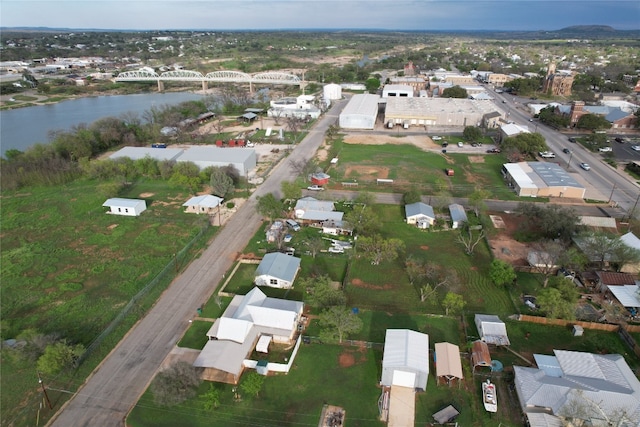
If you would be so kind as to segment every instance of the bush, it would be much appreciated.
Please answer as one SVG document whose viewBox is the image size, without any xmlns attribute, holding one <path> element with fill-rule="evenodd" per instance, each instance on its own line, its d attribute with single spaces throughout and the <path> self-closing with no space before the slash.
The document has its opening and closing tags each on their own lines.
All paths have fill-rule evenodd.
<svg viewBox="0 0 640 427">
<path fill-rule="evenodd" d="M 235 203 L 233 202 L 228 202 L 226 205 L 227 208 L 230 209 L 234 208 L 235 207 Z"/>
<path fill-rule="evenodd" d="M 155 402 L 160 405 L 165 406 L 172 406 L 177 405 L 196 395 L 197 389 L 201 382 L 201 380 L 196 369 L 191 364 L 184 362 L 177 362 L 164 371 L 160 372 L 153 381 L 151 387 Z"/>
</svg>

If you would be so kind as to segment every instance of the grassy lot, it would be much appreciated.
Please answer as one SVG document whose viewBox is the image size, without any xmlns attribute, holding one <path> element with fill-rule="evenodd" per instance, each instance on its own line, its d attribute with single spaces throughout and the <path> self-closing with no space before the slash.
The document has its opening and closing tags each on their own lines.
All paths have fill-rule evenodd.
<svg viewBox="0 0 640 427">
<path fill-rule="evenodd" d="M 486 155 L 482 153 L 475 155 L 446 153 L 448 154 L 426 152 L 412 145 L 369 145 L 341 144 L 340 155 L 340 165 L 332 173 L 335 182 L 357 179 L 361 187 L 371 191 L 378 191 L 382 188 L 389 192 L 389 187 L 375 186 L 375 178 L 384 178 L 395 179 L 393 190 L 401 192 L 408 187 L 417 187 L 427 195 L 446 191 L 454 196 L 465 197 L 479 186 L 491 193 L 491 197 L 507 200 L 517 200 L 515 193 L 507 188 L 500 173 L 501 167 L 505 162 L 504 156 L 500 154 Z M 454 169 L 455 176 L 446 176 L 444 171 L 449 168 Z M 382 176 L 384 170 L 388 171 L 387 176 Z"/>
<path fill-rule="evenodd" d="M 96 182 L 81 181 L 62 187 L 30 188 L 16 193 L 4 192 L 2 196 L 2 247 L 0 252 L 2 267 L 2 338 L 14 338 L 26 329 L 33 328 L 43 333 L 63 333 L 68 342 L 89 345 L 122 308 L 127 301 L 154 278 L 202 228 L 202 218 L 183 214 L 180 204 L 189 195 L 162 182 L 146 181 L 135 184 L 120 196 L 137 197 L 143 193 L 154 194 L 146 198 L 148 209 L 139 217 L 125 217 L 106 215 L 102 204 L 106 198 L 96 191 Z M 34 363 L 16 360 L 2 353 L 2 418 L 12 421 L 35 413 L 39 400 L 32 385 L 36 383 Z M 79 385 L 90 371 L 135 321 L 150 305 L 145 298 L 113 334 L 115 340 L 107 339 L 94 355 L 77 371 L 66 373 L 58 378 L 68 390 Z M 152 301 L 170 281 L 170 276 L 149 293 Z M 35 402 L 34 408 L 25 409 L 24 403 Z M 188 263 L 186 259 L 181 262 L 182 268 Z"/>
</svg>

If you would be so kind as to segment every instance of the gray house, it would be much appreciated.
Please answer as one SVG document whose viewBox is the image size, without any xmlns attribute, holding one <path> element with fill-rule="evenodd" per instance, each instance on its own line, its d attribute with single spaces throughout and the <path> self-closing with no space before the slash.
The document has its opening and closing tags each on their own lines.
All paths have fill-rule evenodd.
<svg viewBox="0 0 640 427">
<path fill-rule="evenodd" d="M 640 427 L 640 383 L 622 356 L 617 354 L 608 354 L 604 355 L 562 350 L 554 350 L 554 356 L 534 354 L 538 368 L 514 366 L 516 391 L 523 411 L 527 417 L 531 427 L 546 427 L 550 425 L 549 421 L 553 420 L 560 425 L 558 416 L 569 414 L 584 421 L 586 425 L 610 425 Z M 542 412 L 547 417 L 539 417 Z M 581 410 L 575 411 L 578 406 Z"/>
<path fill-rule="evenodd" d="M 436 217 L 432 206 L 426 204 L 421 202 L 418 202 L 406 205 L 405 206 L 405 216 L 407 224 L 415 224 L 419 228 L 425 229 L 434 224 Z"/>
<path fill-rule="evenodd" d="M 258 286 L 266 286 L 278 288 L 291 288 L 300 268 L 301 259 L 281 253 L 280 252 L 270 253 L 265 255 L 256 269 L 254 282 Z"/>
</svg>

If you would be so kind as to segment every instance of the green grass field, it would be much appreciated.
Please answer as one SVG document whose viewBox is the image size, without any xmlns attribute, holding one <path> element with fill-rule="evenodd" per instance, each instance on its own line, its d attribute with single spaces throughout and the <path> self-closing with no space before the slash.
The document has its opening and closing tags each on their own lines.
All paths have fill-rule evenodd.
<svg viewBox="0 0 640 427">
<path fill-rule="evenodd" d="M 112 320 L 133 295 L 146 286 L 203 227 L 202 218 L 183 213 L 180 204 L 189 195 L 162 182 L 146 181 L 134 184 L 121 197 L 138 197 L 143 193 L 154 194 L 146 198 L 148 209 L 139 217 L 108 216 L 101 204 L 107 199 L 96 191 L 96 182 L 80 181 L 61 187 L 31 188 L 14 193 L 4 192 L 2 200 L 2 247 L 0 253 L 2 268 L 2 338 L 15 338 L 24 330 L 33 328 L 43 333 L 60 333 L 70 342 L 88 346 Z M 34 362 L 17 361 L 3 353 L 1 384 L 2 418 L 9 421 L 19 419 L 37 406 L 26 409 L 21 405 L 29 400 L 38 403 L 32 384 L 36 383 Z M 56 379 L 69 388 L 76 387 L 134 322 L 149 306 L 145 298 L 136 308 L 113 334 L 117 339 L 108 338 L 80 369 L 60 376 Z M 148 294 L 153 301 L 170 281 L 170 276 Z M 180 264 L 183 268 L 190 259 L 183 259 Z M 203 240 L 212 235 L 213 227 Z"/>
</svg>

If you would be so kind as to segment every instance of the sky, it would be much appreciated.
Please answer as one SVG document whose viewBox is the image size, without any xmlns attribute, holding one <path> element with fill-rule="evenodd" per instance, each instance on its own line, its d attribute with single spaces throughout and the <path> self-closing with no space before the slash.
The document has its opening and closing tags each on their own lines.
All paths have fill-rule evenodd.
<svg viewBox="0 0 640 427">
<path fill-rule="evenodd" d="M 640 29 L 640 0 L 554 0 L 501 0 L 479 1 L 439 0 L 236 0 L 82 0 L 78 1 L 56 0 L 0 0 L 0 27 L 40 27 L 86 29 L 161 30 L 183 29 L 192 30 L 348 29 L 411 30 L 496 30 L 515 31 L 556 30 L 575 25 L 607 25 L 619 30 Z"/>
</svg>

